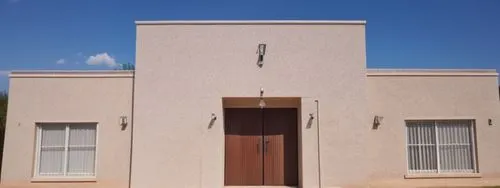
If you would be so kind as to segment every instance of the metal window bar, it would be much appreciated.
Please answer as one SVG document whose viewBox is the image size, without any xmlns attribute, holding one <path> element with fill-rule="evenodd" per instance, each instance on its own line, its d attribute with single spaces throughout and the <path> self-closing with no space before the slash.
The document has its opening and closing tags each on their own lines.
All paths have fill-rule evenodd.
<svg viewBox="0 0 500 188">
<path fill-rule="evenodd" d="M 479 171 L 478 167 L 477 166 L 477 153 L 476 142 L 476 125 L 474 120 L 472 120 L 470 121 L 471 125 L 471 130 L 469 136 L 471 139 L 471 148 L 473 167 L 473 173 L 478 173 Z"/>
<path fill-rule="evenodd" d="M 434 132 L 435 127 L 427 121 L 413 121 L 408 123 L 408 125 L 412 125 L 407 127 L 408 131 L 408 155 L 409 171 L 412 173 L 435 173 L 437 170 L 436 151 L 436 141 Z"/>
<path fill-rule="evenodd" d="M 476 156 L 475 151 L 475 138 L 473 120 L 414 120 L 410 121 L 406 121 L 407 127 L 407 146 L 408 168 L 409 173 L 472 173 L 477 172 Z"/>
<path fill-rule="evenodd" d="M 67 176 L 68 166 L 68 152 L 69 148 L 68 150 L 69 140 L 69 126 L 67 123 L 65 130 L 65 142 L 64 155 L 63 168 L 64 166 L 63 174 L 64 172 L 63 176 Z"/>
</svg>

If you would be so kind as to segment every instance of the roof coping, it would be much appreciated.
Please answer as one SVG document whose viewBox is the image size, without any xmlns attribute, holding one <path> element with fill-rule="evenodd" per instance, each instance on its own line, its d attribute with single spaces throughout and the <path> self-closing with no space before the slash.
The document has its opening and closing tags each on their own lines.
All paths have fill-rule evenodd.
<svg viewBox="0 0 500 188">
<path fill-rule="evenodd" d="M 135 21 L 135 25 L 366 25 L 366 20 L 155 20 L 157 21 L 152 20 L 150 21 Z"/>
<path fill-rule="evenodd" d="M 111 70 L 113 71 L 107 70 L 24 70 L 20 71 L 11 71 L 9 75 L 10 78 L 93 78 L 118 78 L 122 77 L 123 78 L 130 77 L 130 78 L 134 76 L 134 71 L 130 70 Z"/>
<path fill-rule="evenodd" d="M 495 69 L 367 69 L 367 76 L 499 76 Z"/>
</svg>

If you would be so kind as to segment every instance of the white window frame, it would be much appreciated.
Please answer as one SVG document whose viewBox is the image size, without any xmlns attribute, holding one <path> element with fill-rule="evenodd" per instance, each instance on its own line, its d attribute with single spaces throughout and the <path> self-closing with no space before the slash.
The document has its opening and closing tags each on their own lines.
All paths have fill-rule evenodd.
<svg viewBox="0 0 500 188">
<path fill-rule="evenodd" d="M 79 179 L 96 178 L 97 176 L 98 157 L 99 133 L 99 124 L 95 122 L 76 122 L 66 123 L 40 122 L 35 123 L 36 127 L 36 147 L 34 164 L 33 177 L 39 179 L 62 179 L 66 178 L 75 179 Z M 69 146 L 69 128 L 71 124 L 80 124 L 82 123 L 95 124 L 95 148 L 94 167 L 94 171 L 93 175 L 85 176 L 67 176 L 67 170 L 68 162 L 67 158 Z M 40 175 L 39 171 L 40 167 L 41 142 L 42 140 L 42 126 L 46 124 L 58 124 L 61 126 L 65 126 L 65 146 L 64 161 L 65 161 L 63 169 L 63 176 L 48 176 Z"/>
<path fill-rule="evenodd" d="M 406 119 L 405 122 L 405 133 L 406 137 L 405 139 L 406 145 L 405 143 L 407 173 L 412 174 L 433 174 L 468 173 L 476 174 L 479 173 L 477 157 L 477 147 L 476 142 L 477 138 L 476 127 L 476 119 Z M 473 169 L 470 171 L 443 171 L 440 166 L 439 142 L 438 135 L 438 126 L 440 126 L 436 124 L 440 121 L 470 121 L 470 139 L 471 139 L 470 143 L 472 152 L 471 153 L 472 165 Z M 437 167 L 436 170 L 411 170 L 409 160 L 409 152 L 408 147 L 409 149 L 408 137 L 409 139 L 408 131 L 408 127 L 413 125 L 408 125 L 408 123 L 413 121 L 432 121 L 435 133 L 434 134 L 435 138 L 436 158 L 436 163 Z M 418 145 L 429 145 L 427 144 L 415 144 Z"/>
</svg>

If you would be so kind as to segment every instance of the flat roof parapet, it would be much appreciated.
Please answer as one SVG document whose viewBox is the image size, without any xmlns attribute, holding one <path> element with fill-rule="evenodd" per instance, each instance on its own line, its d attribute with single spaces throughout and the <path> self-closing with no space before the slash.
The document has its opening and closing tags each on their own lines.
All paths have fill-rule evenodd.
<svg viewBox="0 0 500 188">
<path fill-rule="evenodd" d="M 9 75 L 10 78 L 132 78 L 134 75 L 134 71 L 124 70 L 115 70 L 111 71 L 107 70 L 27 70 L 25 71 L 12 71 Z"/>
<path fill-rule="evenodd" d="M 367 76 L 499 76 L 495 69 L 367 69 Z"/>
<path fill-rule="evenodd" d="M 366 20 L 158 20 L 156 21 L 135 21 L 135 25 L 366 25 Z"/>
</svg>

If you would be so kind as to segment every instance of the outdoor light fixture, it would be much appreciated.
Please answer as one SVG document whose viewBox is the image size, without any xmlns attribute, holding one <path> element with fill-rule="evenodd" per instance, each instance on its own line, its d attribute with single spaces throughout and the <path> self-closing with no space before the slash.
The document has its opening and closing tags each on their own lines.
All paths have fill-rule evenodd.
<svg viewBox="0 0 500 188">
<path fill-rule="evenodd" d="M 311 127 L 313 123 L 314 118 L 314 114 L 313 113 L 309 113 L 309 118 L 307 122 L 306 127 L 307 129 L 311 128 Z"/>
<path fill-rule="evenodd" d="M 266 105 L 266 102 L 265 102 L 263 97 L 264 91 L 263 87 L 262 89 L 261 87 L 260 92 L 259 102 L 259 106 L 262 110 Z"/>
<path fill-rule="evenodd" d="M 215 113 L 212 113 L 211 116 L 211 120 L 214 121 L 218 118 L 217 117 Z"/>
<path fill-rule="evenodd" d="M 491 125 L 489 126 L 493 125 L 492 119 L 488 119 L 488 125 Z"/>
<path fill-rule="evenodd" d="M 263 65 L 263 62 L 266 49 L 266 44 L 259 44 L 258 47 L 257 51 L 258 57 L 257 65 L 260 67 L 264 66 Z"/>
<path fill-rule="evenodd" d="M 126 126 L 128 123 L 127 116 L 120 116 L 120 125 L 122 126 Z"/>
<path fill-rule="evenodd" d="M 314 119 L 314 114 L 313 113 L 309 113 L 309 117 L 310 119 Z"/>
<path fill-rule="evenodd" d="M 373 125 L 373 129 L 377 129 L 380 125 L 383 119 L 383 117 L 381 116 L 376 115 L 374 118 Z"/>
<path fill-rule="evenodd" d="M 208 127 L 210 130 L 212 128 L 217 118 L 216 114 L 215 113 L 211 113 L 211 116 L 210 121 Z"/>
<path fill-rule="evenodd" d="M 259 102 L 259 106 L 261 109 L 265 107 L 266 105 L 265 101 L 261 98 Z"/>
</svg>

